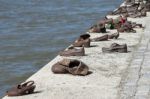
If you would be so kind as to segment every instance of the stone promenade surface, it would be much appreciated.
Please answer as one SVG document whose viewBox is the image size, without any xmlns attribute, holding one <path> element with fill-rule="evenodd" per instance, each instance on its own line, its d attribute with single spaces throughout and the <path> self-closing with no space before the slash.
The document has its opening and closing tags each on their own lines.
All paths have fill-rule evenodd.
<svg viewBox="0 0 150 99">
<path fill-rule="evenodd" d="M 135 52 L 134 51 L 133 59 L 130 65 L 127 69 L 122 78 L 122 80 L 120 86 L 120 90 L 118 99 L 150 99 L 150 28 L 149 21 L 150 23 L 150 18 L 146 18 L 146 22 L 145 24 L 146 26 L 143 37 L 139 46 Z"/>
<path fill-rule="evenodd" d="M 135 22 L 142 23 L 145 27 L 145 29 L 136 29 L 138 33 L 120 33 L 120 37 L 116 40 L 112 40 L 100 42 L 91 42 L 92 47 L 88 48 L 85 48 L 86 56 L 78 57 L 62 57 L 58 56 L 45 66 L 27 80 L 34 80 L 36 84 L 36 93 L 28 95 L 16 97 L 8 97 L 6 96 L 2 99 L 59 99 L 150 99 L 150 68 L 149 64 L 150 52 L 150 45 L 149 41 L 150 37 L 150 17 L 144 17 L 146 18 L 128 19 Z M 88 65 L 92 73 L 86 76 L 75 76 L 67 74 L 54 74 L 50 71 L 53 64 L 62 59 L 63 58 L 68 58 L 77 59 L 82 61 Z M 129 53 L 102 53 L 101 47 L 108 47 L 114 42 L 121 44 L 126 43 L 128 46 Z M 97 33 L 91 33 L 91 38 L 100 36 L 105 34 Z M 109 35 L 117 31 L 115 30 L 109 30 Z"/>
</svg>

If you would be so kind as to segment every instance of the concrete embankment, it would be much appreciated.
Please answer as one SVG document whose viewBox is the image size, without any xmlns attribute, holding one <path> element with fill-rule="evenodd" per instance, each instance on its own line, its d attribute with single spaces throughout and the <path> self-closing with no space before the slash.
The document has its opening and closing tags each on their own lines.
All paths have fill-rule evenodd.
<svg viewBox="0 0 150 99">
<path fill-rule="evenodd" d="M 50 71 L 53 64 L 64 58 L 64 57 L 59 56 L 55 58 L 27 80 L 34 80 L 37 86 L 35 90 L 37 93 L 32 94 L 23 96 L 15 97 L 5 97 L 2 99 L 34 99 L 32 98 L 41 99 L 150 99 L 150 86 L 148 82 L 150 82 L 150 78 L 148 78 L 150 75 L 150 67 L 148 67 L 148 58 L 150 58 L 150 50 L 149 44 L 150 34 L 150 27 L 148 22 L 150 22 L 150 16 L 142 18 L 137 18 L 135 19 L 129 18 L 129 20 L 134 22 L 141 23 L 145 26 L 145 29 L 134 28 L 137 30 L 137 33 L 120 33 L 120 37 L 115 40 L 104 41 L 100 42 L 92 42 L 90 48 L 85 48 L 86 56 L 78 57 L 65 57 L 66 58 L 78 59 L 82 61 L 88 65 L 92 73 L 86 76 L 75 76 L 67 74 L 54 74 Z M 128 46 L 128 53 L 102 53 L 102 47 L 109 47 L 113 42 L 121 44 L 126 43 Z M 105 34 L 97 33 L 91 33 L 91 38 L 100 36 Z M 108 30 L 109 34 L 116 32 L 116 30 Z M 108 17 L 114 17 L 113 15 Z M 148 76 L 147 71 L 149 74 Z"/>
</svg>

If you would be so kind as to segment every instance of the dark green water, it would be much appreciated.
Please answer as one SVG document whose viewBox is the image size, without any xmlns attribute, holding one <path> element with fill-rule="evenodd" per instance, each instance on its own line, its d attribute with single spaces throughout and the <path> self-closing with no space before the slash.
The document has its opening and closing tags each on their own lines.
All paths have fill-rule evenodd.
<svg viewBox="0 0 150 99">
<path fill-rule="evenodd" d="M 23 81 L 33 74 L 55 57 L 59 51 L 64 49 L 74 41 L 76 37 L 78 37 L 81 33 L 85 33 L 88 28 L 97 21 L 101 18 L 105 16 L 107 12 L 111 11 L 117 7 L 121 4 L 122 0 L 0 0 L 0 89 L 1 87 L 0 93 L 0 97 L 4 95 L 5 91 L 13 85 L 19 83 Z"/>
</svg>

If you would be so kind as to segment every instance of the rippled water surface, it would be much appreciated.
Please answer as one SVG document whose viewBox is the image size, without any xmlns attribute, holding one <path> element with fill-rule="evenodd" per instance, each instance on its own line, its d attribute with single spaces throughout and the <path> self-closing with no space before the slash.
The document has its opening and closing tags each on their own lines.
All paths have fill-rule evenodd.
<svg viewBox="0 0 150 99">
<path fill-rule="evenodd" d="M 107 12 L 112 10 L 121 4 L 122 0 L 0 0 L 0 89 L 1 87 L 0 93 L 0 97 L 3 96 L 5 91 L 13 85 L 22 82 L 46 64 L 52 59 L 56 56 L 59 51 L 64 49 L 74 41 L 76 37 L 85 32 L 92 24 L 96 23 L 96 21 L 105 16 Z"/>
</svg>

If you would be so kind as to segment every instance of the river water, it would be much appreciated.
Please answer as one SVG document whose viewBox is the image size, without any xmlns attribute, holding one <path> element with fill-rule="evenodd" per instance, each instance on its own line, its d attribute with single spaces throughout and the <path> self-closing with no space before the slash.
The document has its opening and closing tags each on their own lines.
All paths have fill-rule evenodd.
<svg viewBox="0 0 150 99">
<path fill-rule="evenodd" d="M 81 33 L 85 33 L 88 28 L 97 21 L 101 18 L 105 16 L 107 12 L 111 11 L 117 7 L 121 4 L 122 0 L 0 0 L 0 89 L 0 97 L 4 96 L 5 91 L 13 85 L 17 84 L 23 81 L 37 71 L 55 57 L 58 53 L 58 52 L 62 50 L 72 43 Z"/>
</svg>

